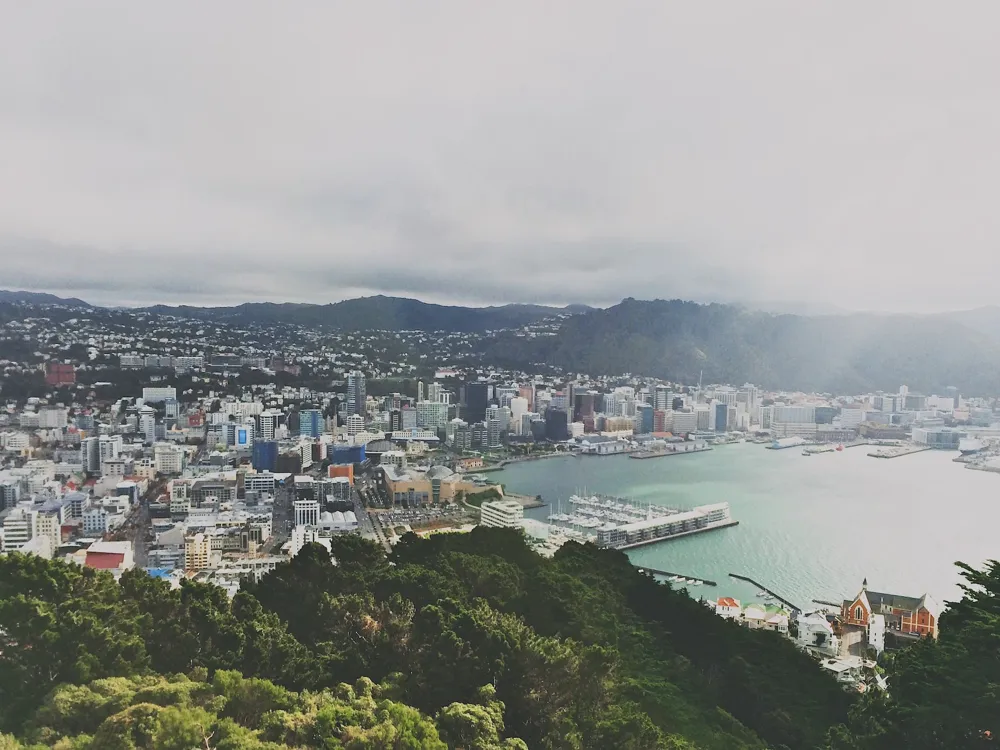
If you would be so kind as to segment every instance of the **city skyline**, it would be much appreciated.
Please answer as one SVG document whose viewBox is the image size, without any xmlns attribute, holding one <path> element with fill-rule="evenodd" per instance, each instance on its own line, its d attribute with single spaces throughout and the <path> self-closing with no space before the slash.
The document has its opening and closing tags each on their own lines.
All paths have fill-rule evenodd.
<svg viewBox="0 0 1000 750">
<path fill-rule="evenodd" d="M 0 94 L 0 157 L 15 180 L 0 209 L 0 249 L 8 287 L 55 291 L 104 304 L 231 304 L 252 300 L 325 302 L 377 293 L 475 305 L 517 302 L 612 304 L 627 296 L 779 305 L 807 301 L 821 308 L 905 312 L 965 309 L 993 303 L 1000 224 L 990 202 L 998 52 L 989 34 L 998 11 L 983 3 L 946 15 L 927 2 L 909 3 L 906 11 L 847 4 L 828 9 L 787 2 L 709 7 L 572 4 L 545 14 L 518 2 L 487 10 L 447 2 L 414 8 L 302 4 L 294 17 L 252 3 L 240 5 L 239 21 L 227 10 L 178 3 L 154 12 L 112 2 L 54 13 L 30 4 L 13 8 L 6 19 Z"/>
</svg>

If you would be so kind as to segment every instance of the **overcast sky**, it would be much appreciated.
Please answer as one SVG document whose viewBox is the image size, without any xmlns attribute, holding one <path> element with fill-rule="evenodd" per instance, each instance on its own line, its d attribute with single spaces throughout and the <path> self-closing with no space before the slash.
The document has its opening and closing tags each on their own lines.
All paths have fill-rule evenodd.
<svg viewBox="0 0 1000 750">
<path fill-rule="evenodd" d="M 802 304 L 816 309 L 933 310 L 964 308 L 1000 302 L 1000 45 L 996 41 L 1000 4 L 981 2 L 598 2 L 230 2 L 92 2 L 7 2 L 0 27 L 0 286 L 72 294 L 94 302 L 224 304 L 256 300 L 325 302 L 378 293 L 474 304 L 523 302 L 611 304 L 626 296 Z"/>
</svg>

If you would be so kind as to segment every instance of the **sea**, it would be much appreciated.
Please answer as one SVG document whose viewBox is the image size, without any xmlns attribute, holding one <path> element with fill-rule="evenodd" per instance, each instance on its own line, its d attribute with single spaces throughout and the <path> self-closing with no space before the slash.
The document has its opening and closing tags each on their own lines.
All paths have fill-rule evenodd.
<svg viewBox="0 0 1000 750">
<path fill-rule="evenodd" d="M 975 566 L 1000 556 L 1000 474 L 971 470 L 953 460 L 957 452 L 927 451 L 890 459 L 868 457 L 869 445 L 804 457 L 801 449 L 769 450 L 757 443 L 721 445 L 707 452 L 641 460 L 626 457 L 564 457 L 513 464 L 490 477 L 515 493 L 541 496 L 548 506 L 526 511 L 526 516 L 543 520 L 558 507 L 568 513 L 571 494 L 597 493 L 682 509 L 726 500 L 738 525 L 628 550 L 634 564 L 717 582 L 718 586 L 687 586 L 695 598 L 733 596 L 745 601 L 761 600 L 756 587 L 730 577 L 731 572 L 750 577 L 805 611 L 817 606 L 814 601 L 839 602 L 858 593 L 865 578 L 871 590 L 913 596 L 931 595 L 941 606 L 962 597 L 957 560 Z"/>
</svg>

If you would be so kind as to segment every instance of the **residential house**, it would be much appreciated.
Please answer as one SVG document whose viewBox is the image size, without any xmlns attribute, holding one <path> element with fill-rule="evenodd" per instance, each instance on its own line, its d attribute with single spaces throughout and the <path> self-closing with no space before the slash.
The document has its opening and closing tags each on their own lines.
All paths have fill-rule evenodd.
<svg viewBox="0 0 1000 750">
<path fill-rule="evenodd" d="M 717 615 L 726 619 L 740 620 L 742 615 L 742 609 L 740 601 L 731 597 L 722 597 L 717 600 L 715 610 Z"/>
<path fill-rule="evenodd" d="M 832 656 L 839 653 L 840 643 L 833 630 L 833 626 L 824 613 L 820 612 L 814 612 L 801 615 L 797 621 L 797 641 L 800 646 L 808 650 L 813 650 L 823 654 Z"/>
</svg>

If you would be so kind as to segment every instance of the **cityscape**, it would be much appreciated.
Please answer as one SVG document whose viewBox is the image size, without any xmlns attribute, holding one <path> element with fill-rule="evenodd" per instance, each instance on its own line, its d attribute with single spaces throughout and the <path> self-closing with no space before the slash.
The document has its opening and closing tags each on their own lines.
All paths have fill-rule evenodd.
<svg viewBox="0 0 1000 750">
<path fill-rule="evenodd" d="M 0 38 L 0 357 L 0 750 L 995 750 L 1000 742 L 1000 299 L 996 193 L 1000 6 L 988 3 L 589 3 L 209 3 L 5 3 Z"/>
<path fill-rule="evenodd" d="M 4 411 L 0 418 L 0 550 L 66 561 L 120 575 L 136 567 L 177 587 L 186 579 L 212 583 L 235 595 L 246 578 L 258 580 L 314 542 L 327 547 L 340 535 L 359 535 L 390 551 L 407 533 L 467 532 L 477 525 L 521 529 L 536 551 L 549 557 L 570 540 L 623 549 L 736 525 L 728 503 L 690 508 L 632 504 L 620 497 L 552 497 L 504 492 L 503 466 L 570 455 L 589 462 L 612 456 L 685 461 L 685 456 L 744 441 L 808 455 L 861 448 L 874 458 L 898 458 L 931 448 L 956 452 L 968 468 L 1000 472 L 1000 435 L 995 398 L 964 396 L 952 386 L 937 394 L 918 394 L 902 384 L 897 391 L 842 395 L 767 390 L 752 384 L 675 383 L 627 375 L 596 377 L 496 369 L 474 355 L 477 335 L 337 331 L 212 324 L 169 314 L 22 304 L 3 326 Z M 791 633 L 847 686 L 882 686 L 865 655 L 869 646 L 881 654 L 886 638 L 936 635 L 940 605 L 925 595 L 903 620 L 898 607 L 877 611 L 863 596 L 823 608 L 791 608 L 764 587 L 757 603 L 724 596 L 710 602 L 718 615 L 750 627 Z M 560 323 L 558 315 L 517 329 L 520 335 L 545 335 Z M 701 581 L 682 572 L 663 575 L 670 583 L 693 591 Z M 524 510 L 545 507 L 545 519 L 525 518 Z"/>
</svg>

